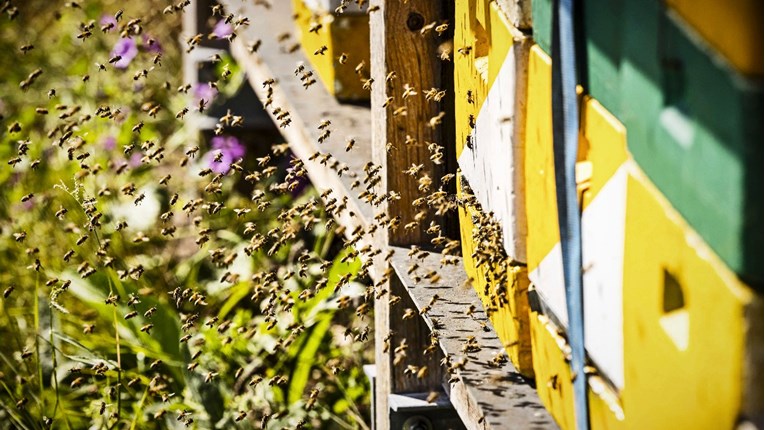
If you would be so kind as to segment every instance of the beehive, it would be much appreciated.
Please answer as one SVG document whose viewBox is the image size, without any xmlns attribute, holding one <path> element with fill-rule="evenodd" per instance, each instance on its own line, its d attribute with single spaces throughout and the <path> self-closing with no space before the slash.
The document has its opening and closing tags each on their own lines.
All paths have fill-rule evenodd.
<svg viewBox="0 0 765 430">
<path fill-rule="evenodd" d="M 489 313 L 491 320 L 513 363 L 522 375 L 533 376 L 528 323 L 527 278 L 525 248 L 526 225 L 524 200 L 522 123 L 525 94 L 525 72 L 529 43 L 528 39 L 512 26 L 494 0 L 461 0 L 456 2 L 455 37 L 455 96 L 457 155 L 460 171 L 458 190 L 459 196 L 475 195 L 475 203 L 460 209 L 460 226 L 464 260 L 467 272 Z M 487 240 L 479 229 L 486 229 L 484 221 L 477 227 L 473 218 L 486 216 L 497 223 L 498 229 L 492 238 L 501 240 Z M 481 256 L 492 255 L 491 263 Z"/>
<path fill-rule="evenodd" d="M 762 140 L 762 2 L 742 0 L 733 2 L 702 2 L 668 1 L 666 7 L 659 1 L 617 0 L 582 1 L 583 12 L 581 53 L 580 79 L 586 90 L 624 124 L 629 132 L 627 144 L 637 163 L 683 217 L 728 266 L 748 283 L 761 288 L 763 277 L 763 236 L 762 145 L 757 143 Z M 548 54 L 551 40 L 551 0 L 533 0 L 534 39 Z"/>
<path fill-rule="evenodd" d="M 741 401 L 749 387 L 743 376 L 751 364 L 746 358 L 749 329 L 762 315 L 752 316 L 750 310 L 761 307 L 761 300 L 750 288 L 742 284 L 649 179 L 627 150 L 630 131 L 594 98 L 583 97 L 577 181 L 582 203 L 583 276 L 585 345 L 595 373 L 589 376 L 591 428 L 732 428 L 745 407 Z M 526 140 L 526 199 L 529 235 L 527 243 L 528 269 L 535 297 L 530 321 L 535 375 L 541 399 L 563 428 L 573 428 L 573 392 L 565 338 L 566 312 L 553 173 L 551 95 L 551 60 L 537 45 L 530 53 Z"/>
<path fill-rule="evenodd" d="M 369 101 L 370 93 L 364 86 L 364 81 L 369 79 L 370 56 L 369 33 L 369 20 L 367 15 L 354 4 L 341 13 L 335 11 L 341 2 L 332 0 L 292 0 L 295 21 L 299 35 L 300 44 L 305 54 L 327 91 L 342 101 Z M 363 66 L 355 69 L 363 62 Z"/>
</svg>

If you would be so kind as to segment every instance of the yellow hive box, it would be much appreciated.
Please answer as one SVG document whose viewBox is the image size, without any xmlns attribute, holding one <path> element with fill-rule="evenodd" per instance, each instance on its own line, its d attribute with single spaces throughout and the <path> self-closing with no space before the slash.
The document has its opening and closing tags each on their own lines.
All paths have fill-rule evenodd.
<svg viewBox="0 0 765 430">
<path fill-rule="evenodd" d="M 460 222 L 463 256 L 466 270 L 482 300 L 496 331 L 516 369 L 528 378 L 533 376 L 527 292 L 528 282 L 525 260 L 526 225 L 524 199 L 522 124 L 525 94 L 525 72 L 530 41 L 512 26 L 495 1 L 481 0 L 458 0 L 455 4 L 455 39 L 454 43 L 457 155 L 460 172 L 458 176 L 458 193 L 460 197 L 475 196 L 471 203 L 460 209 Z M 488 234 L 487 220 L 491 220 L 495 230 Z"/>
<path fill-rule="evenodd" d="M 763 0 L 730 0 L 726 1 L 708 0 L 666 0 L 667 6 L 673 9 L 738 70 L 745 74 L 762 76 L 763 71 Z"/>
<path fill-rule="evenodd" d="M 585 345 L 594 370 L 589 377 L 591 425 L 592 429 L 733 428 L 740 415 L 749 411 L 743 401 L 755 380 L 746 378 L 749 370 L 763 366 L 748 360 L 747 338 L 762 324 L 761 299 L 740 282 L 672 207 L 628 155 L 626 143 L 628 131 L 594 99 L 584 97 L 580 138 L 580 159 L 576 172 L 583 207 L 582 214 Z M 574 401 L 565 335 L 566 313 L 556 207 L 552 146 L 551 89 L 551 60 L 541 49 L 536 46 L 530 51 L 526 146 L 526 175 L 528 235 L 527 248 L 529 276 L 538 301 L 530 318 L 533 364 L 540 398 L 563 428 L 574 428 Z"/>
<path fill-rule="evenodd" d="M 368 101 L 371 93 L 363 88 L 364 80 L 369 79 L 370 56 L 369 33 L 369 19 L 365 13 L 354 13 L 350 8 L 342 14 L 334 14 L 334 0 L 292 0 L 296 26 L 299 31 L 302 49 L 327 90 L 341 101 Z M 363 62 L 364 66 L 360 72 L 356 72 L 356 67 Z"/>
</svg>

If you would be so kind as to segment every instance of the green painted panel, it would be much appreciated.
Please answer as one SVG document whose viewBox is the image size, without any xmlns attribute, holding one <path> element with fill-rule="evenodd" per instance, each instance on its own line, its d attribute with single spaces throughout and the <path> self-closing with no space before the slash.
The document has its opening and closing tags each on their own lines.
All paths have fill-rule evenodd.
<svg viewBox="0 0 765 430">
<path fill-rule="evenodd" d="M 552 41 L 552 0 L 532 0 L 532 33 L 535 41 L 546 53 L 550 54 Z"/>
</svg>

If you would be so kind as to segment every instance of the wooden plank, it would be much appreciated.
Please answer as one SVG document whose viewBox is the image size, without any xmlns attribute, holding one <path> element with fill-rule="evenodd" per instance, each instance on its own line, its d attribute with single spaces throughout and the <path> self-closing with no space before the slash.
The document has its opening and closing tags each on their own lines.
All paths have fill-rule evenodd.
<svg viewBox="0 0 765 430">
<path fill-rule="evenodd" d="M 268 86 L 263 83 L 273 78 L 271 102 L 267 110 L 278 125 L 276 107 L 289 113 L 291 123 L 282 129 L 282 133 L 296 156 L 303 160 L 310 179 L 319 190 L 332 190 L 326 199 L 348 200 L 347 209 L 336 215 L 340 224 L 346 227 L 346 237 L 357 227 L 366 228 L 371 224 L 373 211 L 372 206 L 358 198 L 358 192 L 351 189 L 352 183 L 362 175 L 364 165 L 371 161 L 370 123 L 370 111 L 368 107 L 340 103 L 318 83 L 304 89 L 300 80 L 294 73 L 300 63 L 309 71 L 310 64 L 301 50 L 290 50 L 288 45 L 294 44 L 296 38 L 292 35 L 288 42 L 278 42 L 278 36 L 293 33 L 290 2 L 272 2 L 270 9 L 250 3 L 228 0 L 221 2 L 229 13 L 250 17 L 251 25 L 238 29 L 237 36 L 231 44 L 232 55 L 245 70 L 249 81 L 262 103 L 268 103 Z M 330 120 L 330 138 L 319 144 L 323 131 L 318 128 L 326 120 Z M 317 151 L 332 155 L 326 164 L 322 164 L 320 158 L 309 160 Z M 257 52 L 252 53 L 249 46 L 259 40 L 263 42 Z M 347 141 L 352 138 L 357 142 L 352 150 L 346 151 Z M 337 170 L 347 165 L 348 171 L 339 177 Z M 335 168 L 330 167 L 337 160 Z"/>
<path fill-rule="evenodd" d="M 417 228 L 407 230 L 403 227 L 414 220 L 419 209 L 413 207 L 412 202 L 438 189 L 442 175 L 456 171 L 453 153 L 453 70 L 451 62 L 440 58 L 441 50 L 450 48 L 451 29 L 440 36 L 433 30 L 422 35 L 422 28 L 431 23 L 451 22 L 454 8 L 444 1 L 412 0 L 407 2 L 372 0 L 369 7 L 379 9 L 370 14 L 371 62 L 373 121 L 372 133 L 374 161 L 384 167 L 383 189 L 400 193 L 400 199 L 390 202 L 389 214 L 401 217 L 400 228 L 389 232 L 389 244 L 401 246 L 416 244 L 430 246 L 430 237 L 425 231 L 434 216 L 428 214 Z M 452 216 L 436 218 L 446 236 L 457 237 L 456 218 Z M 440 165 L 430 161 L 432 153 L 427 146 L 433 142 L 443 147 L 444 156 Z M 418 179 L 427 174 L 434 181 L 429 193 L 418 190 Z M 440 102 L 427 100 L 425 92 L 433 88 L 445 91 Z M 423 164 L 421 171 L 415 175 L 406 175 L 402 171 L 418 164 Z M 411 88 L 416 94 L 408 95 L 407 88 Z"/>
<path fill-rule="evenodd" d="M 396 297 L 401 301 L 389 306 L 390 330 L 390 336 L 386 343 L 392 353 L 388 354 L 390 363 L 390 387 L 391 393 L 411 393 L 441 391 L 444 373 L 439 363 L 443 357 L 442 351 L 438 348 L 425 350 L 431 345 L 431 328 L 425 324 L 419 316 L 419 311 L 422 306 L 414 302 L 409 292 L 399 276 L 393 276 L 390 282 L 391 297 Z M 411 371 L 417 371 L 412 368 L 407 369 L 408 365 L 418 368 L 426 367 L 426 375 L 412 375 Z M 398 348 L 402 348 L 407 347 L 400 353 L 394 352 Z"/>
<path fill-rule="evenodd" d="M 438 189 L 440 179 L 444 174 L 456 171 L 456 157 L 452 154 L 453 124 L 452 66 L 439 59 L 439 45 L 449 41 L 451 30 L 439 38 L 433 31 L 423 36 L 420 29 L 431 23 L 450 22 L 453 14 L 446 1 L 412 0 L 407 2 L 372 0 L 370 4 L 370 30 L 372 94 L 372 148 L 374 162 L 382 168 L 382 180 L 377 189 L 377 194 L 393 192 L 400 194 L 400 200 L 382 202 L 381 209 L 391 218 L 399 218 L 399 227 L 380 232 L 375 239 L 375 244 L 383 250 L 389 245 L 430 245 L 430 237 L 424 232 L 434 216 L 426 215 L 415 229 L 403 228 L 412 222 L 420 209 L 413 207 L 412 202 Z M 390 427 L 389 395 L 398 391 L 430 390 L 442 378 L 441 369 L 432 357 L 422 357 L 421 353 L 429 344 L 427 329 L 418 318 L 405 324 L 401 319 L 401 309 L 389 307 L 390 291 L 402 295 L 402 303 L 410 300 L 401 290 L 403 285 L 394 281 L 380 284 L 381 293 L 375 304 L 376 361 L 377 367 L 375 429 L 386 430 Z M 391 353 L 404 332 L 408 333 L 409 362 L 416 366 L 427 366 L 429 373 L 425 381 L 411 380 L 400 377 L 401 370 L 391 368 L 396 355 Z M 428 147 L 433 142 L 445 148 L 442 164 L 430 162 L 431 151 Z M 443 218 L 437 221 L 449 238 L 457 236 L 456 217 L 452 217 L 451 224 Z M 447 91 L 440 102 L 426 100 L 425 91 L 434 88 Z M 429 191 L 418 191 L 419 179 L 428 175 L 434 184 Z M 412 166 L 421 164 L 422 171 L 412 176 L 403 173 Z M 412 355 L 421 359 L 411 361 Z M 410 87 L 416 94 L 406 91 Z"/>
<path fill-rule="evenodd" d="M 461 259 L 449 256 L 456 264 L 442 265 L 442 254 L 429 253 L 420 260 L 408 256 L 409 250 L 402 248 L 391 248 L 395 251 L 392 264 L 397 276 L 405 287 L 417 309 L 421 309 L 430 303 L 435 294 L 438 298 L 422 318 L 430 329 L 439 333 L 439 345 L 445 355 L 449 357 L 452 365 L 466 359 L 465 366 L 455 374 L 450 385 L 450 400 L 468 429 L 535 429 L 558 428 L 552 418 L 542 405 L 533 386 L 517 373 L 509 361 L 494 364 L 493 360 L 499 354 L 504 354 L 504 349 L 485 313 L 476 292 L 468 285 Z M 481 350 L 472 352 L 463 352 L 468 336 L 474 336 Z M 428 271 L 436 271 L 441 279 L 434 283 L 429 282 L 425 275 Z M 411 266 L 415 263 L 420 267 L 409 275 Z M 470 308 L 474 309 L 471 317 L 466 312 Z M 415 275 L 423 278 L 417 282 Z"/>
</svg>

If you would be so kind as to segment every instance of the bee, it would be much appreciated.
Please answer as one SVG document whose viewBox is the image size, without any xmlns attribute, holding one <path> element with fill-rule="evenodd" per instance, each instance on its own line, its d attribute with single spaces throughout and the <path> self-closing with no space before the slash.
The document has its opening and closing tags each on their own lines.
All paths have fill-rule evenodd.
<svg viewBox="0 0 765 430">
<path fill-rule="evenodd" d="M 322 45 L 320 48 L 314 51 L 314 55 L 324 55 L 327 50 L 328 49 L 326 45 Z"/>
<path fill-rule="evenodd" d="M 76 388 L 80 387 L 85 380 L 85 378 L 83 377 L 77 377 L 70 383 L 70 387 L 72 388 Z"/>
<path fill-rule="evenodd" d="M 311 22 L 309 25 L 309 33 L 313 33 L 318 34 L 319 30 L 324 26 L 321 23 L 317 22 Z"/>
<path fill-rule="evenodd" d="M 338 58 L 338 62 L 343 65 L 347 63 L 348 59 L 348 54 L 347 54 L 343 52 Z"/>
<path fill-rule="evenodd" d="M 235 417 L 235 422 L 239 422 L 245 419 L 247 415 L 247 412 L 245 411 L 239 411 L 239 412 L 236 418 Z"/>
</svg>

